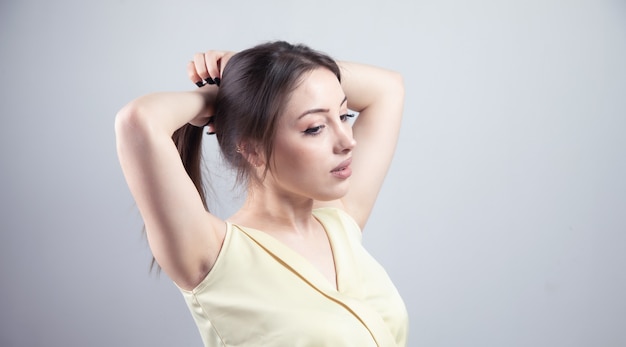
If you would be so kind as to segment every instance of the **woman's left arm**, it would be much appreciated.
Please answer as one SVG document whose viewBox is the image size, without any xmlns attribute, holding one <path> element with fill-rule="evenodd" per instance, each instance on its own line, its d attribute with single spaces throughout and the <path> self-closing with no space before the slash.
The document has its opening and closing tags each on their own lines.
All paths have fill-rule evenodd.
<svg viewBox="0 0 626 347">
<path fill-rule="evenodd" d="M 357 142 L 353 153 L 351 185 L 349 192 L 342 200 L 343 207 L 357 222 L 361 228 L 365 226 L 392 160 L 396 146 L 402 117 L 404 100 L 404 86 L 402 77 L 399 73 L 376 67 L 356 63 L 340 62 L 342 85 L 348 101 L 348 108 L 360 113 L 353 125 L 353 135 Z"/>
</svg>

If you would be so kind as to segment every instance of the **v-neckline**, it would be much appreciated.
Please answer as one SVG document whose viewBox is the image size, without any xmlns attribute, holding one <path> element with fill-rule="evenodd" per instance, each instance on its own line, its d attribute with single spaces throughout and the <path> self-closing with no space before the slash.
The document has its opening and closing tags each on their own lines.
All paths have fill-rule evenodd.
<svg viewBox="0 0 626 347">
<path fill-rule="evenodd" d="M 272 235 L 261 230 L 232 223 L 227 221 L 227 223 L 241 230 L 274 256 L 280 260 L 308 282 L 326 290 L 330 289 L 338 293 L 341 291 L 343 282 L 340 275 L 341 266 L 337 254 L 337 243 L 324 221 L 313 213 L 313 216 L 323 229 L 329 244 L 335 278 L 335 285 L 330 281 L 319 268 L 303 255 L 279 239 Z"/>
<path fill-rule="evenodd" d="M 339 216 L 335 219 L 326 217 L 326 211 L 320 211 L 317 216 L 314 209 L 314 217 L 320 222 L 329 240 L 335 266 L 336 286 L 334 287 L 322 272 L 302 255 L 273 236 L 257 229 L 245 227 L 227 222 L 229 230 L 233 232 L 235 228 L 255 242 L 271 256 L 275 258 L 277 263 L 292 272 L 315 290 L 349 310 L 364 326 L 371 334 L 378 346 L 396 346 L 394 338 L 380 314 L 360 299 L 365 295 L 362 283 L 359 279 L 358 269 L 352 252 L 350 237 L 343 228 L 349 228 Z M 340 248 L 342 252 L 337 252 Z"/>
</svg>

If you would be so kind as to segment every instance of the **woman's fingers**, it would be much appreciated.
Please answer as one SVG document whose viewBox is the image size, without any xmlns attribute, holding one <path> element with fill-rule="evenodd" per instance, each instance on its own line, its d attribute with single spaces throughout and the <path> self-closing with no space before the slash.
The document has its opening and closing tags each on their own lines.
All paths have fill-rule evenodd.
<svg viewBox="0 0 626 347">
<path fill-rule="evenodd" d="M 208 73 L 213 79 L 222 77 L 221 76 L 220 63 L 223 56 L 225 52 L 217 51 L 207 51 L 204 55 L 204 60 Z"/>
<path fill-rule="evenodd" d="M 203 80 L 198 74 L 195 65 L 194 61 L 190 61 L 187 65 L 187 72 L 189 79 L 199 87 L 203 86 Z"/>
<path fill-rule="evenodd" d="M 200 87 L 206 84 L 216 84 L 219 86 L 221 79 L 222 72 L 228 61 L 234 54 L 234 52 L 220 51 L 206 51 L 208 52 L 195 54 L 192 61 L 187 65 L 187 72 L 191 81 Z"/>
<path fill-rule="evenodd" d="M 196 72 L 199 77 L 203 80 L 209 77 L 210 77 L 208 70 L 207 65 L 205 58 L 205 54 L 201 53 L 196 53 L 193 58 L 193 60 L 195 67 Z"/>
</svg>

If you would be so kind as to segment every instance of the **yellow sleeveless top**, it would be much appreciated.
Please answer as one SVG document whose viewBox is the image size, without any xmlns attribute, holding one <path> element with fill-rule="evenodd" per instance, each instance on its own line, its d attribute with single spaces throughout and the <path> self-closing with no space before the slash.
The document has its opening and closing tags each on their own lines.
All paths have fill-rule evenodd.
<svg viewBox="0 0 626 347">
<path fill-rule="evenodd" d="M 355 221 L 343 211 L 335 208 L 314 209 L 313 215 L 323 226 L 329 238 L 334 258 L 337 278 L 337 289 L 305 258 L 273 237 L 261 231 L 228 223 L 224 243 L 214 266 L 204 280 L 193 291 L 181 290 L 199 330 L 205 346 L 283 346 L 287 347 L 324 346 L 342 347 L 347 346 L 361 347 L 376 346 L 383 347 L 406 346 L 408 316 L 404 303 L 385 271 L 361 245 L 361 231 Z"/>
</svg>

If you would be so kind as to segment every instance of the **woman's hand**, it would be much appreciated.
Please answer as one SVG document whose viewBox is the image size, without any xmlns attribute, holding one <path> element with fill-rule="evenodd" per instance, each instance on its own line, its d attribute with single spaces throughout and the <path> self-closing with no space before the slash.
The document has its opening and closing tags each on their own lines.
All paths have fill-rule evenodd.
<svg viewBox="0 0 626 347">
<path fill-rule="evenodd" d="M 221 79 L 222 72 L 228 61 L 236 52 L 222 51 L 208 51 L 204 53 L 198 53 L 194 55 L 193 60 L 188 63 L 187 68 L 188 75 L 190 80 L 199 87 L 201 87 L 206 84 L 211 85 L 215 84 L 219 86 Z"/>
<path fill-rule="evenodd" d="M 211 104 L 214 100 L 215 92 L 215 88 L 209 88 L 206 86 L 215 86 L 219 87 L 223 70 L 229 60 L 236 52 L 210 50 L 204 53 L 198 53 L 194 55 L 193 60 L 188 63 L 187 68 L 187 73 L 190 80 L 200 88 L 199 91 L 204 93 L 207 100 L 207 108 L 208 114 L 204 114 L 189 122 L 196 126 L 203 126 L 208 124 L 209 129 L 209 133 L 215 132 L 215 128 L 211 123 L 213 108 Z"/>
</svg>

